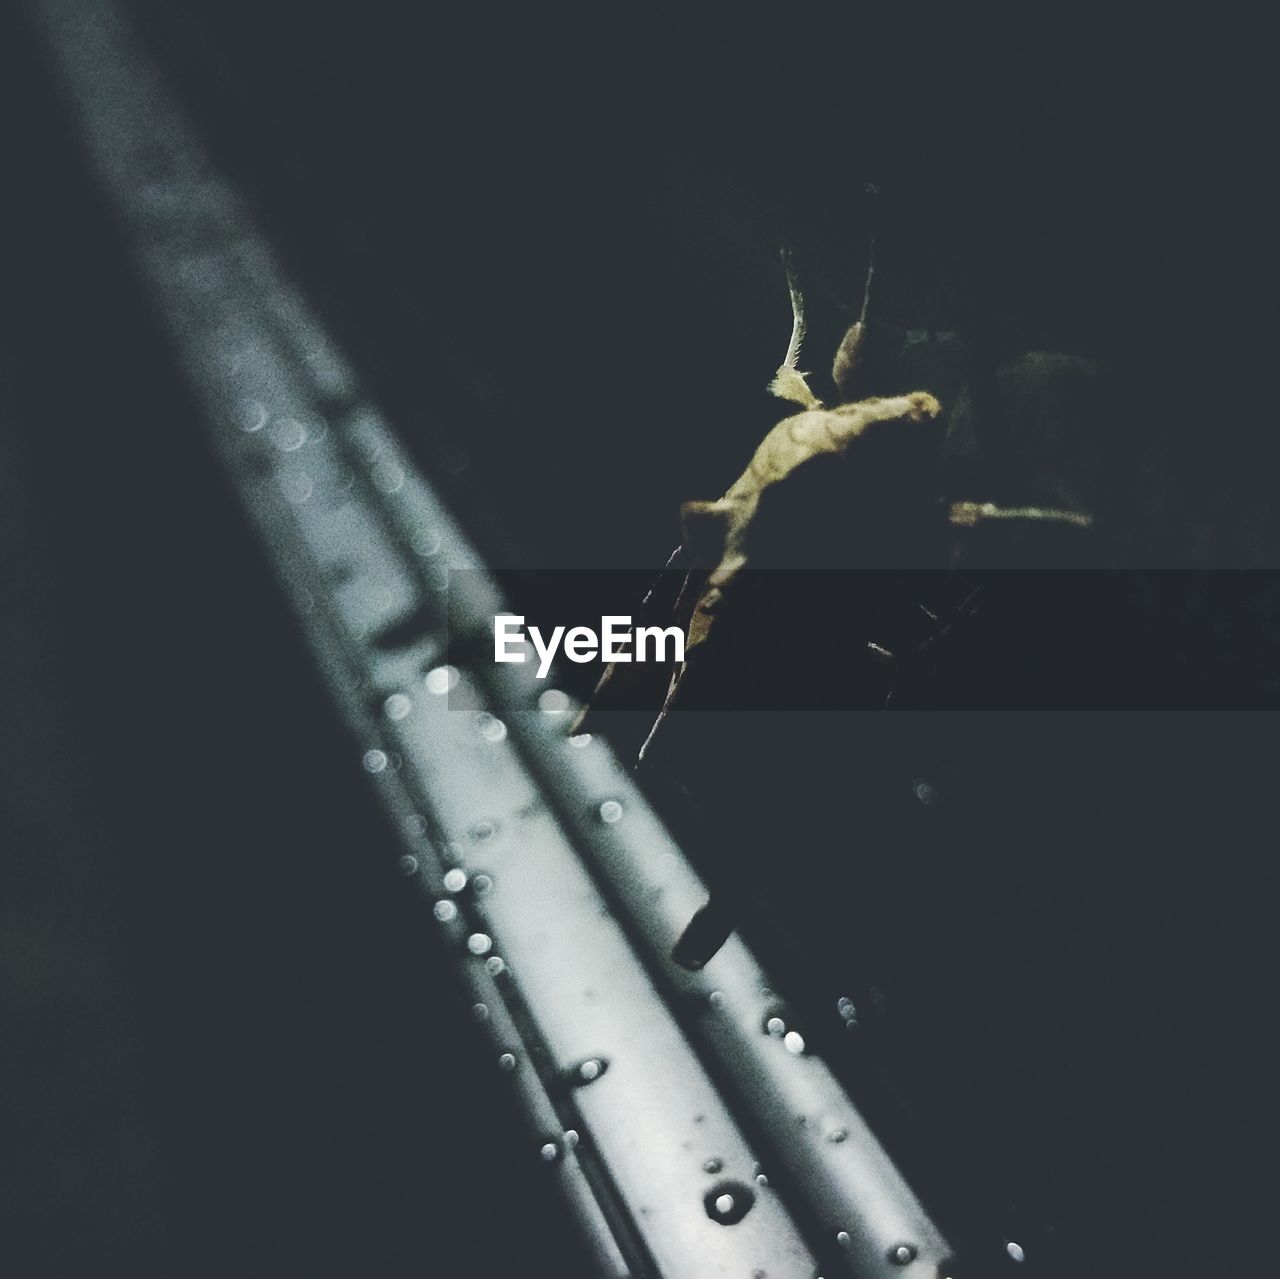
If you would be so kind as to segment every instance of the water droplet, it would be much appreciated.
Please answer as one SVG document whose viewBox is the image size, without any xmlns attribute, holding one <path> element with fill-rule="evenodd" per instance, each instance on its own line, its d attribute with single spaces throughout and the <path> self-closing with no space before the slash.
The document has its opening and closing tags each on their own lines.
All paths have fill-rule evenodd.
<svg viewBox="0 0 1280 1279">
<path fill-rule="evenodd" d="M 435 918 L 442 923 L 452 922 L 457 916 L 457 906 L 450 900 L 441 900 L 434 904 L 433 911 Z"/>
<path fill-rule="evenodd" d="M 601 1076 L 607 1067 L 606 1063 L 603 1059 L 596 1057 L 584 1059 L 578 1066 L 575 1073 L 578 1080 L 583 1083 L 592 1083 Z"/>
<path fill-rule="evenodd" d="M 712 1220 L 724 1225 L 732 1225 L 742 1220 L 753 1205 L 755 1200 L 754 1192 L 745 1184 L 735 1181 L 722 1181 L 715 1184 L 706 1194 L 703 1201 L 707 1214 Z"/>
<path fill-rule="evenodd" d="M 1006 1243 L 1006 1251 L 1011 1260 L 1017 1263 L 1021 1263 L 1025 1261 L 1025 1251 L 1018 1243 L 1011 1241 Z"/>
<path fill-rule="evenodd" d="M 372 480 L 375 487 L 384 494 L 393 494 L 401 490 L 404 486 L 406 477 L 404 469 L 393 461 L 385 460 L 376 464 L 372 472 Z"/>
<path fill-rule="evenodd" d="M 301 422 L 294 418 L 283 418 L 276 423 L 274 434 L 276 446 L 283 452 L 294 452 L 300 449 L 306 442 L 308 438 L 307 428 Z"/>
<path fill-rule="evenodd" d="M 580 1139 L 579 1133 L 573 1129 L 567 1129 L 563 1135 L 563 1140 L 565 1148 L 571 1150 L 578 1146 Z"/>
<path fill-rule="evenodd" d="M 441 538 L 436 532 L 428 531 L 418 535 L 413 541 L 412 546 L 414 553 L 423 558 L 429 558 L 435 556 L 441 549 Z"/>
<path fill-rule="evenodd" d="M 491 876 L 487 874 L 478 874 L 473 878 L 472 883 L 473 893 L 478 896 L 484 896 L 493 890 L 493 880 Z"/>
<path fill-rule="evenodd" d="M 599 814 L 600 820 L 607 824 L 615 824 L 622 820 L 624 813 L 623 804 L 615 799 L 609 799 L 599 805 Z"/>
<path fill-rule="evenodd" d="M 851 1247 L 851 1237 L 849 1232 L 842 1230 L 837 1233 L 836 1238 L 837 1243 L 842 1247 L 847 1248 Z"/>
<path fill-rule="evenodd" d="M 757 1172 L 755 1175 L 755 1180 L 761 1187 L 767 1187 L 769 1183 L 767 1175 L 763 1172 Z"/>
<path fill-rule="evenodd" d="M 305 504 L 313 496 L 315 489 L 315 482 L 306 472 L 285 474 L 280 479 L 279 483 L 286 500 L 295 505 Z"/>
<path fill-rule="evenodd" d="M 804 1053 L 806 1045 L 802 1036 L 797 1031 L 788 1031 L 783 1039 L 784 1046 L 786 1050 L 794 1055 L 799 1055 Z"/>
<path fill-rule="evenodd" d="M 549 715 L 556 715 L 561 714 L 568 710 L 570 702 L 566 693 L 558 689 L 549 689 L 539 694 L 538 705 L 540 710 Z"/>
<path fill-rule="evenodd" d="M 718 1009 L 724 1006 L 725 1002 L 725 997 L 722 991 L 718 990 L 712 990 L 708 996 L 708 1000 L 711 1006 Z"/>
<path fill-rule="evenodd" d="M 250 400 L 242 403 L 239 419 L 240 428 L 247 433 L 254 433 L 263 429 L 267 423 L 269 415 L 266 406 L 258 400 Z"/>
<path fill-rule="evenodd" d="M 363 757 L 363 767 L 369 774 L 377 774 L 382 772 L 386 769 L 388 762 L 388 755 L 380 749 L 370 749 Z"/>
<path fill-rule="evenodd" d="M 487 1005 L 481 1001 L 472 1006 L 471 1011 L 474 1019 L 478 1022 L 484 1023 L 488 1021 L 490 1016 L 490 1011 Z"/>
<path fill-rule="evenodd" d="M 937 801 L 937 791 L 929 782 L 923 779 L 915 779 L 912 785 L 912 792 L 918 802 L 925 806 L 931 806 Z"/>
<path fill-rule="evenodd" d="M 849 1137 L 849 1130 L 845 1127 L 841 1126 L 834 1129 L 828 1134 L 827 1140 L 833 1144 L 839 1144 L 844 1142 Z"/>
<path fill-rule="evenodd" d="M 434 695 L 445 695 L 458 684 L 459 673 L 454 666 L 442 666 L 434 668 L 427 673 L 424 680 L 427 690 Z"/>
<path fill-rule="evenodd" d="M 427 827 L 426 819 L 420 814 L 410 814 L 403 819 L 402 828 L 407 836 L 414 837 L 420 837 L 425 835 Z"/>
<path fill-rule="evenodd" d="M 703 1165 L 703 1171 L 708 1174 L 714 1174 L 720 1172 L 723 1167 L 723 1162 L 718 1158 L 712 1157 L 705 1161 Z"/>
<path fill-rule="evenodd" d="M 473 841 L 482 842 L 492 838 L 496 833 L 497 827 L 494 822 L 487 820 L 482 820 L 473 824 L 468 831 L 468 835 Z"/>
<path fill-rule="evenodd" d="M 569 743 L 571 747 L 581 749 L 586 747 L 591 743 L 592 735 L 588 733 L 572 735 L 569 739 Z"/>
<path fill-rule="evenodd" d="M 494 743 L 503 741 L 507 735 L 507 727 L 503 721 L 488 713 L 482 713 L 476 718 L 480 734 L 485 740 Z"/>
<path fill-rule="evenodd" d="M 388 718 L 394 721 L 399 721 L 404 719 L 411 713 L 413 704 L 410 698 L 402 693 L 394 693 L 386 698 L 383 708 Z"/>
<path fill-rule="evenodd" d="M 454 867 L 445 872 L 443 879 L 444 888 L 449 892 L 454 893 L 461 892 L 467 885 L 467 874 L 460 868 Z"/>
<path fill-rule="evenodd" d="M 768 1034 L 775 1036 L 781 1036 L 785 1034 L 786 1030 L 786 1025 L 783 1019 L 775 1014 L 768 1017 L 765 1022 L 765 1029 Z"/>
<path fill-rule="evenodd" d="M 847 1021 L 852 1020 L 856 1020 L 857 1014 L 856 1006 L 851 999 L 846 996 L 841 996 L 837 1001 L 837 1011 L 841 1018 Z"/>
<path fill-rule="evenodd" d="M 897 1245 L 890 1249 L 888 1256 L 889 1260 L 892 1264 L 901 1266 L 906 1265 L 915 1259 L 918 1254 L 914 1245 L 902 1243 Z"/>
<path fill-rule="evenodd" d="M 402 874 L 409 876 L 416 874 L 419 867 L 418 859 L 412 855 L 405 855 L 399 858 L 397 865 Z"/>
<path fill-rule="evenodd" d="M 486 971 L 491 976 L 496 976 L 502 973 L 505 969 L 505 962 L 501 957 L 494 955 L 485 960 L 485 965 Z"/>
<path fill-rule="evenodd" d="M 507 1052 L 500 1055 L 498 1062 L 499 1069 L 505 1072 L 509 1072 L 514 1070 L 516 1066 L 516 1059 L 513 1053 Z"/>
<path fill-rule="evenodd" d="M 488 935 L 481 933 L 474 933 L 468 936 L 466 944 L 469 952 L 474 955 L 479 956 L 486 955 L 492 947 L 492 940 Z"/>
<path fill-rule="evenodd" d="M 553 1162 L 559 1157 L 560 1151 L 558 1145 L 553 1142 L 545 1142 L 540 1149 L 540 1157 L 545 1162 Z"/>
</svg>

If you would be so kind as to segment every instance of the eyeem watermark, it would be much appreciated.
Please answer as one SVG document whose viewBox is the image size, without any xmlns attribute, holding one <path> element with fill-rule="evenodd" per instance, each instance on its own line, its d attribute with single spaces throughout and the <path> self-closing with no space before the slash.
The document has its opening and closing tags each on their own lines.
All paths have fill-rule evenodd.
<svg viewBox="0 0 1280 1279">
<path fill-rule="evenodd" d="M 531 659 L 527 646 L 532 646 L 538 660 L 537 678 L 545 679 L 561 647 L 567 660 L 581 664 L 599 659 L 609 663 L 684 661 L 685 635 L 679 627 L 633 626 L 631 616 L 604 615 L 598 631 L 586 626 L 556 626 L 547 637 L 535 626 L 524 627 L 525 617 L 518 615 L 497 615 L 494 620 L 494 661 L 500 663 L 523 663 Z"/>
</svg>

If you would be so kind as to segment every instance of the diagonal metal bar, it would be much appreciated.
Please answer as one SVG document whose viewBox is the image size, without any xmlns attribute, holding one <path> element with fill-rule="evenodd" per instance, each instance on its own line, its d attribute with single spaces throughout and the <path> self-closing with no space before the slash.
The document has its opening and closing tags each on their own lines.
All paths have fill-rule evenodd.
<svg viewBox="0 0 1280 1279">
<path fill-rule="evenodd" d="M 211 439 L 261 535 L 402 844 L 405 879 L 430 902 L 432 926 L 454 961 L 493 1051 L 495 1085 L 515 1088 L 530 1124 L 530 1150 L 557 1180 L 603 1275 L 812 1277 L 816 1274 L 934 1277 L 946 1273 L 949 1246 L 826 1065 L 798 1037 L 761 1034 L 771 982 L 736 936 L 696 975 L 670 962 L 672 945 L 707 892 L 617 760 L 600 741 L 564 739 L 565 699 L 541 697 L 526 665 L 489 668 L 458 658 L 502 606 L 496 586 L 434 490 L 412 464 L 351 369 L 282 271 L 233 190 L 218 175 L 114 8 L 100 0 L 36 0 L 98 172 L 207 417 Z"/>
</svg>

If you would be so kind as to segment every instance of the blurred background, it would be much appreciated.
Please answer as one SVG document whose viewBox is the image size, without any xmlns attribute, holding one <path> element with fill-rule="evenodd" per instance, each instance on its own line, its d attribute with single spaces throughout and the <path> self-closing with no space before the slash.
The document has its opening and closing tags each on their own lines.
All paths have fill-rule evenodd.
<svg viewBox="0 0 1280 1279">
<path fill-rule="evenodd" d="M 282 255 L 490 559 L 510 567 L 653 567 L 674 545 L 680 501 L 720 494 L 780 412 L 764 393 L 791 327 L 777 250 L 790 245 L 811 301 L 810 367 L 819 369 L 859 307 L 871 238 L 876 239 L 878 322 L 958 351 L 939 488 L 953 498 L 1069 496 L 1106 520 L 1112 562 L 1175 568 L 1275 568 L 1277 438 L 1271 401 L 1280 202 L 1270 159 L 1277 94 L 1262 14 L 1244 5 L 1144 16 L 1097 4 L 496 5 L 130 0 L 124 7 L 223 166 L 241 185 Z M 372 807 L 265 563 L 236 510 L 88 170 L 38 37 L 18 6 L 0 14 L 7 192 L 0 317 L 0 1150 L 9 1273 L 512 1275 L 576 1273 L 575 1247 L 488 1079 L 446 977 L 427 962 Z M 1257 1257 L 1268 1199 L 1264 1134 L 1274 951 L 1270 725 L 1145 729 L 1136 761 L 1089 731 L 1022 766 L 969 764 L 971 793 L 1003 813 L 980 888 L 939 875 L 946 850 L 832 880 L 818 928 L 798 893 L 771 957 L 801 987 L 902 988 L 906 1007 L 958 1060 L 950 1083 L 891 1032 L 862 1092 L 882 1102 L 885 1130 L 912 1130 L 919 1176 L 943 1188 L 970 1164 L 995 1208 L 1097 1273 L 1224 1273 Z M 792 773 L 778 807 L 819 871 L 852 824 L 899 821 L 826 802 L 863 740 L 838 728 L 821 749 L 831 776 Z M 874 918 L 915 876 L 945 897 L 910 964 L 869 923 L 855 946 L 835 921 Z M 998 372 L 1037 350 L 1081 361 L 1089 388 L 1033 384 L 1020 402 Z M 991 944 L 980 963 L 1010 984 L 938 986 L 955 953 L 944 915 Z M 869 391 L 900 389 L 901 363 L 873 364 Z M 1065 828 L 1053 857 L 1009 853 Z M 1060 789 L 1062 755 L 1092 766 Z M 1007 1042 L 1026 1017 L 1053 1033 Z M 1000 1115 L 990 1151 L 970 1130 Z"/>
</svg>

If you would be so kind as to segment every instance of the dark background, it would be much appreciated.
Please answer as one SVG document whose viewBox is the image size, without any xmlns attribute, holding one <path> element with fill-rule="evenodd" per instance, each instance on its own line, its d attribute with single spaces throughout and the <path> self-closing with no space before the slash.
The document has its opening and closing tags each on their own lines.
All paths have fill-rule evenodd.
<svg viewBox="0 0 1280 1279">
<path fill-rule="evenodd" d="M 779 410 L 763 393 L 790 327 L 776 249 L 791 244 L 811 295 L 813 369 L 858 308 L 870 235 L 876 234 L 883 324 L 959 332 L 975 403 L 996 364 L 1036 348 L 1093 357 L 1107 370 L 1100 410 L 1037 466 L 1069 472 L 1085 456 L 1088 493 L 1123 561 L 1201 567 L 1275 566 L 1273 364 L 1277 194 L 1270 157 L 1277 105 L 1264 15 L 1245 5 L 1138 15 L 1102 5 L 434 6 L 133 2 L 128 6 L 225 166 L 246 188 L 281 250 L 488 553 L 502 564 L 652 566 L 674 545 L 679 501 L 721 493 Z M 201 442 L 196 419 L 137 295 L 29 30 L 6 10 L 1 37 L 7 180 L 0 361 L 3 660 L 3 1079 L 5 1240 L 17 1274 L 573 1274 L 571 1244 L 396 883 L 356 769 L 262 562 Z M 1221 1273 L 1262 1256 L 1271 1182 L 1263 1131 L 1274 954 L 1270 723 L 1182 721 L 1119 732 L 1095 722 L 1011 756 L 997 726 L 969 750 L 956 731 L 838 729 L 764 789 L 775 861 L 744 838 L 731 874 L 774 904 L 752 936 L 819 1010 L 847 987 L 882 1015 L 868 1054 L 834 1058 L 955 1232 L 992 1257 L 1002 1233 L 1033 1242 L 1077 1274 Z M 939 477 L 952 497 L 1017 496 L 997 411 Z M 921 831 L 909 799 L 923 741 L 939 788 L 962 795 L 960 832 Z M 852 762 L 870 759 L 859 804 L 844 804 Z"/>
</svg>

